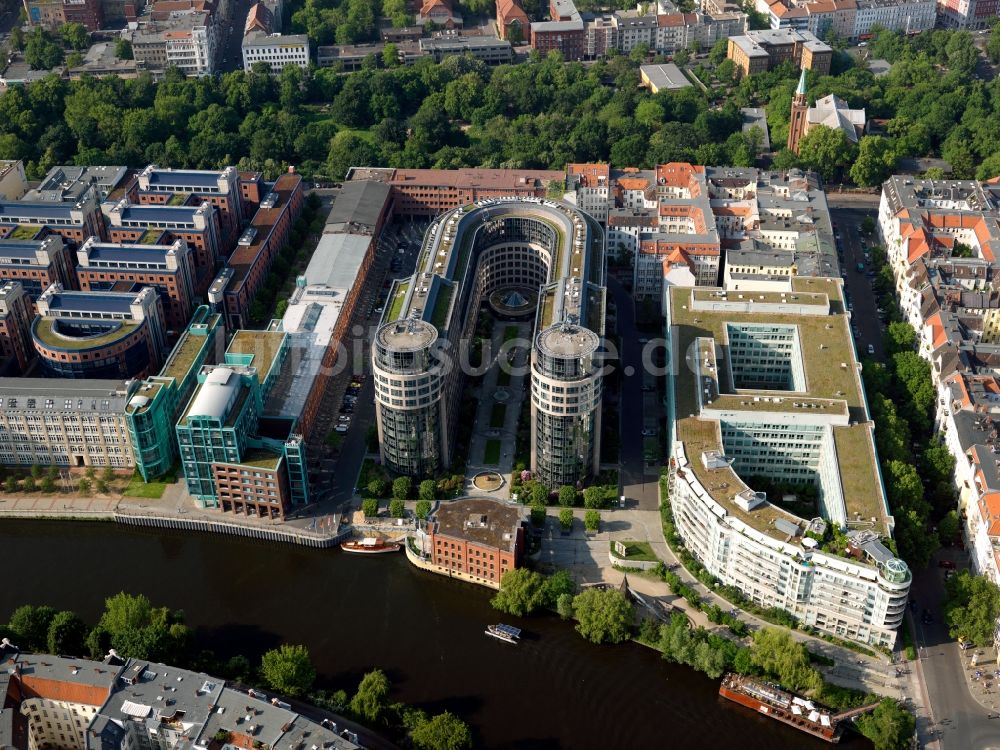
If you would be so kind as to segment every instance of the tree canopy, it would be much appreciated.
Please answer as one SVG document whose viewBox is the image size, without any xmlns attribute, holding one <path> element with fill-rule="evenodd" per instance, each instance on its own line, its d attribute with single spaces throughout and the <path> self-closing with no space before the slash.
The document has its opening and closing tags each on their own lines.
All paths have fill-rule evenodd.
<svg viewBox="0 0 1000 750">
<path fill-rule="evenodd" d="M 316 672 L 311 662 L 309 651 L 304 645 L 296 645 L 282 644 L 279 648 L 270 650 L 263 655 L 261 665 L 261 675 L 271 688 L 285 695 L 295 697 L 307 693 L 315 682 Z"/>
<path fill-rule="evenodd" d="M 584 638 L 594 643 L 619 643 L 629 638 L 634 617 L 633 607 L 618 589 L 606 589 L 588 588 L 573 599 L 573 612 L 578 622 L 576 628 Z"/>
<path fill-rule="evenodd" d="M 523 568 L 518 568 L 504 573 L 501 579 L 501 588 L 491 600 L 492 606 L 499 611 L 516 616 L 524 616 L 530 614 L 545 604 L 544 577 L 539 573 Z"/>
<path fill-rule="evenodd" d="M 472 747 L 472 737 L 468 726 L 461 720 L 450 712 L 446 711 L 428 720 L 421 722 L 412 730 L 410 735 L 415 746 L 421 750 L 461 750 Z"/>
<path fill-rule="evenodd" d="M 946 585 L 947 599 L 945 606 L 945 617 L 951 636 L 957 638 L 963 638 L 981 646 L 992 644 L 997 621 L 1000 616 L 1000 588 L 985 576 L 972 574 L 967 571 L 961 571 L 949 579 Z"/>
</svg>

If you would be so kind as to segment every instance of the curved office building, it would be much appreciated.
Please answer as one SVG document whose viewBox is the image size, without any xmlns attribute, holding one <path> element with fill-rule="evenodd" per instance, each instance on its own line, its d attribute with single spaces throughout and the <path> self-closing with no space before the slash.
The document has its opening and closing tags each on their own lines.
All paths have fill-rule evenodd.
<svg viewBox="0 0 1000 750">
<path fill-rule="evenodd" d="M 408 475 L 431 475 L 449 466 L 462 381 L 458 352 L 474 331 L 480 304 L 496 291 L 521 287 L 539 291 L 531 356 L 531 464 L 536 478 L 551 487 L 574 482 L 598 471 L 599 457 L 601 370 L 598 354 L 605 326 L 605 267 L 602 229 L 590 216 L 566 204 L 537 199 L 503 199 L 481 202 L 443 214 L 427 229 L 414 277 L 396 282 L 372 351 L 380 448 L 386 466 Z"/>
</svg>

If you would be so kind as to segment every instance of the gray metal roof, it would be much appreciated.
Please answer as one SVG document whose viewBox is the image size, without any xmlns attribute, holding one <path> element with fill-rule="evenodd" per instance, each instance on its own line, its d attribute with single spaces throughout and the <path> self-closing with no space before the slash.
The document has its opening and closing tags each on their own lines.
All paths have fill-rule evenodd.
<svg viewBox="0 0 1000 750">
<path fill-rule="evenodd" d="M 348 289 L 353 286 L 369 246 L 374 240 L 372 236 L 340 233 L 329 233 L 322 236 L 305 272 L 304 276 L 308 285 L 324 285 L 337 289 Z"/>
<path fill-rule="evenodd" d="M 199 387 L 187 412 L 188 417 L 194 416 L 216 418 L 224 421 L 228 409 L 236 393 L 241 388 L 242 380 L 233 369 L 226 367 L 215 367 Z"/>
<path fill-rule="evenodd" d="M 326 221 L 327 225 L 346 225 L 351 224 L 373 229 L 384 206 L 388 200 L 391 188 L 384 183 L 371 181 L 349 181 L 344 184 L 333 204 Z"/>
<path fill-rule="evenodd" d="M 136 294 L 122 294 L 111 292 L 85 292 L 64 291 L 51 295 L 48 300 L 49 317 L 72 316 L 73 313 L 130 313 L 132 304 L 136 301 Z"/>
<path fill-rule="evenodd" d="M 653 65 L 641 65 L 641 71 L 656 89 L 676 90 L 692 86 L 692 84 L 677 65 L 672 63 Z"/>
</svg>

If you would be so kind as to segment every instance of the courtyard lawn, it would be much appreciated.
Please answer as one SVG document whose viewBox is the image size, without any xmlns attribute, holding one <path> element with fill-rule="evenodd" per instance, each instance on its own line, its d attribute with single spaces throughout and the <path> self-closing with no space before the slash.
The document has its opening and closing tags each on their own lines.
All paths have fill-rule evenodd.
<svg viewBox="0 0 1000 750">
<path fill-rule="evenodd" d="M 484 464 L 495 465 L 499 464 L 501 451 L 501 441 L 497 440 L 488 440 L 485 445 L 484 452 Z"/>
<path fill-rule="evenodd" d="M 630 541 L 623 542 L 626 552 L 624 559 L 632 561 L 643 561 L 654 562 L 658 559 L 652 550 L 651 546 L 648 542 Z M 610 542 L 611 551 L 618 557 L 618 555 L 615 551 L 615 541 Z"/>
<path fill-rule="evenodd" d="M 497 429 L 504 427 L 506 408 L 504 404 L 498 403 L 492 406 L 490 417 L 490 428 Z"/>
</svg>

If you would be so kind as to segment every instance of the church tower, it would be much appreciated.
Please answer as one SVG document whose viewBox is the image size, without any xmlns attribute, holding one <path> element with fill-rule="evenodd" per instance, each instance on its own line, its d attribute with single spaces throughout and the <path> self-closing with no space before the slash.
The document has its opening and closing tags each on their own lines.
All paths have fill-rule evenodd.
<svg viewBox="0 0 1000 750">
<path fill-rule="evenodd" d="M 806 71 L 803 67 L 797 89 L 792 102 L 787 145 L 792 152 L 798 154 L 800 141 L 805 132 L 807 119 L 808 103 L 806 95 Z"/>
</svg>

